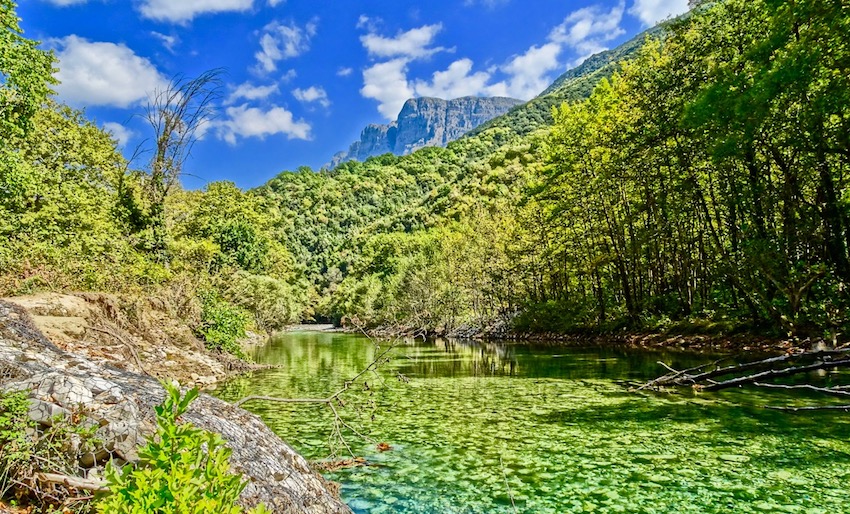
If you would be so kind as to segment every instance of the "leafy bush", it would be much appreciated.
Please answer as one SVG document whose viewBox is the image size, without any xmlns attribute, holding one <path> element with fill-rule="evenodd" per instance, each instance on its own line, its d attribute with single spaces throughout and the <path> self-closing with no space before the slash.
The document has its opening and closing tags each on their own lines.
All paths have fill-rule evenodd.
<svg viewBox="0 0 850 514">
<path fill-rule="evenodd" d="M 297 322 L 305 300 L 299 297 L 292 286 L 284 281 L 264 275 L 255 275 L 245 272 L 237 272 L 231 278 L 230 285 L 226 293 L 230 301 L 251 312 L 254 316 L 257 326 L 267 331 L 282 329 L 289 324 Z"/>
<path fill-rule="evenodd" d="M 232 305 L 213 292 L 209 292 L 201 295 L 202 304 L 201 323 L 197 330 L 198 334 L 205 340 L 208 349 L 221 350 L 242 358 L 246 358 L 238 342 L 246 336 L 246 330 L 251 316 L 242 309 Z"/>
<path fill-rule="evenodd" d="M 166 397 L 162 405 L 156 407 L 157 432 L 139 452 L 140 460 L 139 464 L 127 464 L 121 470 L 110 463 L 105 472 L 110 494 L 97 504 L 98 513 L 110 514 L 240 514 L 244 510 L 235 503 L 247 483 L 241 477 L 230 472 L 229 459 L 231 452 L 219 435 L 199 429 L 190 423 L 178 424 L 179 417 L 186 412 L 190 404 L 200 394 L 196 388 L 191 389 L 182 396 L 177 385 L 165 384 Z M 262 514 L 268 512 L 262 505 L 249 512 L 253 514 Z"/>
<path fill-rule="evenodd" d="M 28 417 L 29 402 L 25 393 L 0 394 L 0 446 L 3 450 L 0 454 L 0 497 L 4 496 L 9 489 L 14 478 L 20 476 L 22 470 L 29 466 L 33 456 L 34 446 L 32 439 L 27 435 L 28 431 L 32 431 L 36 425 Z"/>
</svg>

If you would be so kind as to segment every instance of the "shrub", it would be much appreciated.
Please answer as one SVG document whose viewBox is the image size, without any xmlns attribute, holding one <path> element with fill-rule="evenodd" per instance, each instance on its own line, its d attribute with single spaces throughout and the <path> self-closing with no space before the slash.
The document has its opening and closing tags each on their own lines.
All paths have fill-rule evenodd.
<svg viewBox="0 0 850 514">
<path fill-rule="evenodd" d="M 3 450 L 0 454 L 0 497 L 5 496 L 14 480 L 29 468 L 33 457 L 34 449 L 34 444 L 28 433 L 34 431 L 35 423 L 28 418 L 29 403 L 26 393 L 0 394 L 0 446 Z"/>
<path fill-rule="evenodd" d="M 193 387 L 182 396 L 177 385 L 165 384 L 166 397 L 162 405 L 155 407 L 157 428 L 156 434 L 139 450 L 140 460 L 138 464 L 127 464 L 121 470 L 110 463 L 105 472 L 110 494 L 97 503 L 98 513 L 109 514 L 239 514 L 244 511 L 235 503 L 247 483 L 241 477 L 230 472 L 229 459 L 231 452 L 219 435 L 200 429 L 189 423 L 178 424 L 180 416 L 186 412 L 190 404 L 200 393 Z M 251 511 L 252 514 L 260 514 L 268 512 L 262 505 Z"/>
<path fill-rule="evenodd" d="M 208 292 L 201 295 L 202 304 L 201 323 L 197 330 L 198 334 L 205 340 L 208 349 L 224 351 L 244 359 L 245 357 L 238 341 L 246 336 L 246 329 L 249 323 L 250 315 L 240 308 L 232 305 L 213 292 Z"/>
</svg>

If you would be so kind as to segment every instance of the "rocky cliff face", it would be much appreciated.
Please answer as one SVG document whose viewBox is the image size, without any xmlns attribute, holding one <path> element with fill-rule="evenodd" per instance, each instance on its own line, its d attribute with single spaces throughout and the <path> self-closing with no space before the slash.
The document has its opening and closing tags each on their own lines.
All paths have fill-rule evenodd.
<svg viewBox="0 0 850 514">
<path fill-rule="evenodd" d="M 386 125 L 371 124 L 362 131 L 360 140 L 352 144 L 348 151 L 336 154 L 329 166 L 334 167 L 343 162 L 350 160 L 362 161 L 372 156 L 389 153 L 404 155 L 427 146 L 445 146 L 483 123 L 501 115 L 523 102 L 515 99 L 499 97 L 488 98 L 465 97 L 447 101 L 435 98 L 417 98 L 408 100 L 403 107 L 396 121 Z"/>
</svg>

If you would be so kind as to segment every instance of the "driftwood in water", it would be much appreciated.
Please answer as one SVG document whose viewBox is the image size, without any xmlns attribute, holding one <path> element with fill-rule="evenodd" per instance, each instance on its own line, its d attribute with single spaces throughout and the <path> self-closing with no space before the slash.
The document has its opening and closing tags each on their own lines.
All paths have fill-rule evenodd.
<svg viewBox="0 0 850 514">
<path fill-rule="evenodd" d="M 799 384 L 787 384 L 766 382 L 774 379 L 801 375 L 817 371 L 835 370 L 841 368 L 850 368 L 850 348 L 834 349 L 788 354 L 737 364 L 722 366 L 723 359 L 695 367 L 683 370 L 674 369 L 664 363 L 658 362 L 670 372 L 642 385 L 638 390 L 650 389 L 657 390 L 672 387 L 690 387 L 702 391 L 715 391 L 747 385 L 772 389 L 803 390 L 834 396 L 845 397 L 850 396 L 850 385 L 819 386 L 807 383 Z M 791 411 L 825 409 L 850 409 L 850 405 L 830 405 L 826 406 L 802 407 L 791 408 L 774 407 Z"/>
</svg>

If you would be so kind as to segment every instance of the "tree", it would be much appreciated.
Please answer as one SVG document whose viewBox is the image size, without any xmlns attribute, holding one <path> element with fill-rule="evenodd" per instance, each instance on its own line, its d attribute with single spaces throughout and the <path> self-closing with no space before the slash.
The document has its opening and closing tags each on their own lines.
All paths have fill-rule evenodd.
<svg viewBox="0 0 850 514">
<path fill-rule="evenodd" d="M 149 205 L 152 236 L 152 252 L 162 254 L 165 248 L 165 201 L 168 194 L 177 183 L 194 145 L 202 135 L 204 126 L 215 116 L 214 103 L 220 96 L 222 70 L 216 69 L 205 72 L 192 80 L 181 76 L 174 78 L 168 86 L 153 93 L 148 102 L 144 116 L 154 132 L 154 148 L 145 179 L 145 191 Z"/>
<path fill-rule="evenodd" d="M 52 53 L 37 49 L 38 42 L 24 38 L 15 9 L 17 4 L 12 0 L 0 0 L 0 132 L 3 136 L 0 140 L 4 141 L 11 135 L 21 135 L 27 132 L 31 125 L 31 120 L 51 92 L 50 86 L 57 81 L 52 77 L 54 57 Z"/>
</svg>

